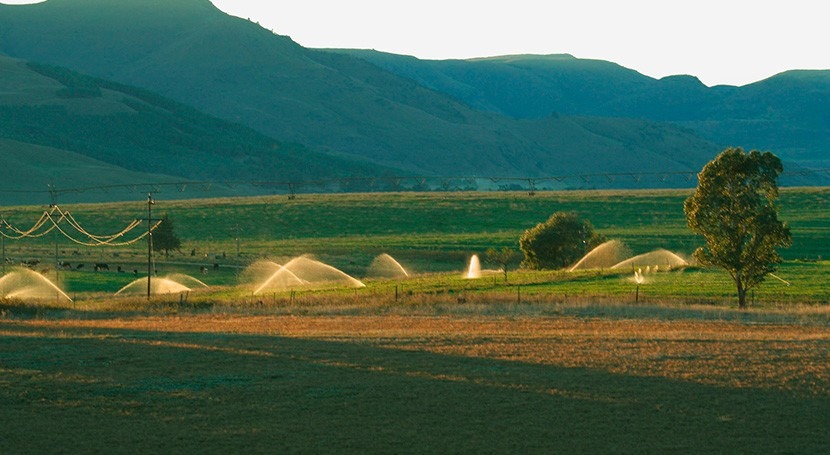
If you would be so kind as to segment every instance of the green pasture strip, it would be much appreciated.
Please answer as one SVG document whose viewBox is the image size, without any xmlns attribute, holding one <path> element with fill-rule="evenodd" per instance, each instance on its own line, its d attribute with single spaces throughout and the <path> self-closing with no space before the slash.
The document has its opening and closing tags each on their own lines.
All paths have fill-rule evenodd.
<svg viewBox="0 0 830 455">
<path fill-rule="evenodd" d="M 683 190 L 538 192 L 534 197 L 523 193 L 489 192 L 437 193 L 386 193 L 299 195 L 294 201 L 282 196 L 166 201 L 163 193 L 156 196 L 153 216 L 169 215 L 185 245 L 168 257 L 155 254 L 153 267 L 161 277 L 173 272 L 192 275 L 213 286 L 237 286 L 241 270 L 258 259 L 268 259 L 283 263 L 293 257 L 307 253 L 357 278 L 364 278 L 374 257 L 388 252 L 413 274 L 444 273 L 459 277 L 472 253 L 481 255 L 485 268 L 489 268 L 483 253 L 490 247 L 512 246 L 518 250 L 519 235 L 558 210 L 573 211 L 588 219 L 608 238 L 622 240 L 638 255 L 661 247 L 688 256 L 702 241 L 687 229 L 681 205 L 691 191 Z M 781 253 L 788 261 L 777 275 L 793 286 L 778 290 L 784 284 L 771 279 L 754 295 L 787 300 L 796 297 L 819 302 L 827 300 L 825 263 L 818 260 L 830 257 L 830 188 L 790 188 L 781 190 L 781 218 L 788 222 L 793 232 L 794 245 Z M 85 247 L 58 236 L 58 259 L 70 264 L 59 272 L 59 281 L 71 296 L 88 292 L 113 293 L 134 279 L 147 274 L 147 246 L 144 240 L 127 247 Z M 89 231 L 100 235 L 121 231 L 131 220 L 146 217 L 146 199 L 132 202 L 99 204 L 62 205 Z M 527 292 L 582 293 L 625 296 L 631 288 L 623 278 L 600 277 L 591 281 L 561 280 L 554 283 L 534 283 Z M 645 295 L 667 297 L 676 292 L 694 298 L 731 296 L 729 284 L 710 285 L 694 282 L 695 273 L 688 272 L 664 285 L 657 281 L 640 288 Z M 11 262 L 33 259 L 41 260 L 38 270 L 54 269 L 56 236 L 51 234 L 39 239 L 6 240 L 6 253 Z M 3 207 L 0 214 L 17 228 L 28 229 L 47 206 Z M 542 272 L 511 273 L 511 282 L 538 275 Z M 706 279 L 726 282 L 719 272 L 705 272 Z M 110 270 L 98 273 L 91 271 L 96 263 L 106 263 Z M 131 238 L 147 228 L 145 224 L 124 237 Z"/>
<path fill-rule="evenodd" d="M 452 249 L 459 245 L 472 250 L 486 246 L 516 245 L 522 231 L 544 220 L 555 211 L 573 211 L 588 219 L 605 235 L 625 241 L 638 253 L 662 247 L 689 254 L 701 242 L 686 227 L 681 205 L 690 192 L 683 190 L 644 190 L 640 191 L 599 191 L 541 192 L 531 197 L 524 193 L 477 192 L 473 193 L 393 193 L 302 195 L 293 201 L 281 196 L 178 201 L 166 201 L 159 196 L 153 209 L 156 215 L 169 214 L 185 244 L 184 251 L 195 249 L 200 253 L 235 254 L 235 239 L 238 234 L 243 251 L 248 254 L 258 254 L 305 251 L 318 253 L 323 249 L 316 239 L 329 239 L 333 247 L 361 247 L 375 239 L 386 239 L 389 248 L 410 246 Z M 782 189 L 781 216 L 793 228 L 794 246 L 783 253 L 790 258 L 827 258 L 830 242 L 821 242 L 830 228 L 830 189 Z M 146 201 L 138 200 L 130 203 L 65 205 L 83 225 L 96 233 L 115 233 L 133 219 L 146 217 Z M 13 224 L 22 228 L 34 222 L 45 207 L 6 207 L 1 214 Z M 46 248 L 55 241 L 48 236 L 38 240 L 20 240 L 28 246 Z M 91 249 L 60 240 L 62 250 L 86 252 Z M 116 250 L 140 254 L 145 247 L 140 244 Z M 116 251 L 111 248 L 101 247 L 93 250 Z"/>
</svg>

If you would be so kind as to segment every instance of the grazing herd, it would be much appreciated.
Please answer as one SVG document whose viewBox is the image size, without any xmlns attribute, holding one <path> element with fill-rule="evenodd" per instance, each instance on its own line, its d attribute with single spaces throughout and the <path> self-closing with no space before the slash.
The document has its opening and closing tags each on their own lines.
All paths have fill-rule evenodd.
<svg viewBox="0 0 830 455">
<path fill-rule="evenodd" d="M 41 261 L 36 259 L 18 261 L 20 266 L 44 273 L 48 272 L 52 269 L 48 267 L 41 269 L 37 266 L 41 265 Z M 63 270 L 75 270 L 79 271 L 85 268 L 85 264 L 81 263 L 73 264 L 67 261 L 58 261 L 58 267 Z M 101 262 L 92 264 L 92 269 L 96 272 L 110 271 L 110 264 Z M 207 274 L 210 269 L 208 266 L 200 266 L 199 269 L 202 274 Z M 125 273 L 128 271 L 119 265 L 115 267 L 118 273 Z M 18 262 L 12 258 L 6 258 L 7 263 L 13 264 Z M 219 264 L 215 262 L 212 266 L 213 271 L 219 270 Z M 138 275 L 138 269 L 134 269 L 131 271 L 133 275 Z"/>
</svg>

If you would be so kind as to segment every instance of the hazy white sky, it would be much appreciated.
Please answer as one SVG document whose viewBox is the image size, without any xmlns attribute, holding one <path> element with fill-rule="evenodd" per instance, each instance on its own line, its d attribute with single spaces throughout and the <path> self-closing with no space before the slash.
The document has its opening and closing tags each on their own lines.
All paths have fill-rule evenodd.
<svg viewBox="0 0 830 455">
<path fill-rule="evenodd" d="M 570 53 L 577 57 L 609 60 L 653 77 L 675 74 L 693 74 L 709 85 L 724 84 L 741 85 L 760 80 L 789 69 L 830 69 L 830 53 L 825 49 L 830 37 L 824 2 L 816 0 L 763 1 L 755 0 L 701 0 L 689 1 L 655 0 L 516 0 L 502 1 L 480 0 L 422 0 L 415 2 L 383 0 L 212 0 L 217 7 L 230 14 L 253 20 L 281 35 L 288 35 L 305 47 L 365 48 L 432 59 L 463 58 L 525 53 Z M 0 0 L 4 3 L 33 3 L 29 0 Z"/>
<path fill-rule="evenodd" d="M 312 0 L 290 1 L 240 0 L 213 0 L 214 4 L 225 12 L 255 21 L 279 34 L 288 35 L 305 47 L 367 48 L 430 59 L 463 58 L 525 53 L 570 53 L 577 57 L 610 60 L 655 78 L 675 74 L 694 74 L 708 85 L 725 84 L 740 85 L 757 81 L 789 69 L 830 69 L 830 53 L 826 49 L 830 34 L 824 2 L 815 0 L 763 1 L 704 0 L 686 1 L 660 0 L 516 0 L 502 1 L 480 0 L 421 0 L 417 2 L 386 0 Z"/>
</svg>

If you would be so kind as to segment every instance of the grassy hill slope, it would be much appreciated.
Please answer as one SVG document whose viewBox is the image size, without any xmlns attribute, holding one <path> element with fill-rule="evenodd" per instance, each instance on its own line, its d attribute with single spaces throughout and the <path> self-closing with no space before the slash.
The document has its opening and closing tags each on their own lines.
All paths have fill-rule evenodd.
<svg viewBox="0 0 830 455">
<path fill-rule="evenodd" d="M 58 190 L 70 188 L 84 188 L 107 185 L 169 183 L 181 180 L 177 177 L 129 171 L 73 152 L 14 141 L 0 138 L 0 198 L 0 204 L 8 205 L 27 204 L 46 204 L 51 202 L 49 193 L 50 187 Z M 106 197 L 99 194 L 85 196 L 81 195 L 72 195 L 71 201 L 95 201 L 124 199 L 123 195 L 116 197 Z"/>
<path fill-rule="evenodd" d="M 390 170 L 313 151 L 299 145 L 282 143 L 242 126 L 205 115 L 193 109 L 143 90 L 81 75 L 62 68 L 24 62 L 0 56 L 0 138 L 5 138 L 4 154 L 15 157 L 19 166 L 28 166 L 30 176 L 42 175 L 43 153 L 48 149 L 53 156 L 52 162 L 69 167 L 83 155 L 96 162 L 97 170 L 80 179 L 85 183 L 125 181 L 122 175 L 130 175 L 137 181 L 158 181 L 149 174 L 174 175 L 177 179 L 222 181 L 233 180 L 308 180 L 346 176 L 376 175 Z M 34 178 L 19 183 L 42 189 L 44 182 Z M 66 176 L 59 181 L 73 181 Z"/>
<path fill-rule="evenodd" d="M 437 91 L 353 57 L 304 48 L 253 23 L 225 15 L 206 0 L 151 1 L 51 0 L 37 5 L 0 7 L 0 50 L 12 56 L 69 67 L 79 71 L 147 88 L 222 118 L 238 122 L 285 141 L 305 144 L 315 149 L 364 158 L 383 165 L 431 175 L 490 175 L 535 176 L 584 172 L 697 170 L 720 150 L 720 146 L 698 138 L 689 131 L 670 126 L 623 121 L 598 133 L 595 120 L 557 116 L 519 121 L 499 114 L 482 112 Z M 642 129 L 659 130 L 661 139 L 639 133 Z"/>
</svg>

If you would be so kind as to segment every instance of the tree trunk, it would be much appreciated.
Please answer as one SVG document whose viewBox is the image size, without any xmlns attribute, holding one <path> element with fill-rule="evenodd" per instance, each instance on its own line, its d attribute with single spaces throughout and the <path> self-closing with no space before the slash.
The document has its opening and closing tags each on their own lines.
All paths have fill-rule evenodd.
<svg viewBox="0 0 830 455">
<path fill-rule="evenodd" d="M 736 284 L 738 296 L 738 300 L 739 308 L 743 310 L 747 308 L 746 298 L 747 290 L 740 279 L 736 279 Z"/>
</svg>

